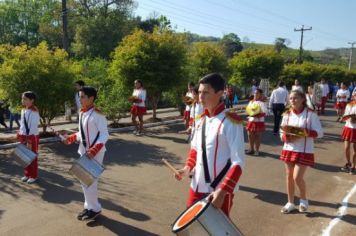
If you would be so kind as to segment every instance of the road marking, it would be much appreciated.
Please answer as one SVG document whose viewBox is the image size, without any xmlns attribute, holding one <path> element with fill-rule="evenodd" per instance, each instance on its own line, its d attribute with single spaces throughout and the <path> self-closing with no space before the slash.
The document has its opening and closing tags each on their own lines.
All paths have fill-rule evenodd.
<svg viewBox="0 0 356 236">
<path fill-rule="evenodd" d="M 348 205 L 348 202 L 352 195 L 356 193 L 356 183 L 347 195 L 342 201 L 342 205 L 338 210 L 338 216 L 332 220 L 330 222 L 328 226 L 325 230 L 323 230 L 322 236 L 330 236 L 330 233 L 334 226 L 341 221 L 342 218 L 346 213 Z"/>
</svg>

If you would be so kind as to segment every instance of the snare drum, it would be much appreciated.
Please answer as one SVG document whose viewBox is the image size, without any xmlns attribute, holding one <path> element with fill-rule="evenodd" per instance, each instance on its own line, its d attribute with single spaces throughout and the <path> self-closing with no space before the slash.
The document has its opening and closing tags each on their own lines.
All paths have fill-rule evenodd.
<svg viewBox="0 0 356 236">
<path fill-rule="evenodd" d="M 17 163 L 18 162 L 21 166 L 25 167 L 29 166 L 32 162 L 37 156 L 37 154 L 30 150 L 26 145 L 22 144 L 18 144 L 16 148 L 14 150 L 14 157 Z"/>
<path fill-rule="evenodd" d="M 221 210 L 214 207 L 205 199 L 204 199 L 197 202 L 190 207 L 181 214 L 176 220 L 173 225 L 172 230 L 176 235 L 183 236 L 197 235 L 202 236 L 206 235 L 209 236 L 219 236 L 223 235 L 236 236 L 242 236 L 242 234 L 239 230 L 231 221 Z"/>
<path fill-rule="evenodd" d="M 69 171 L 72 175 L 76 177 L 81 183 L 87 187 L 89 187 L 96 180 L 97 180 L 104 170 L 104 167 L 95 160 L 89 158 L 84 154 L 75 162 L 74 162 Z"/>
</svg>

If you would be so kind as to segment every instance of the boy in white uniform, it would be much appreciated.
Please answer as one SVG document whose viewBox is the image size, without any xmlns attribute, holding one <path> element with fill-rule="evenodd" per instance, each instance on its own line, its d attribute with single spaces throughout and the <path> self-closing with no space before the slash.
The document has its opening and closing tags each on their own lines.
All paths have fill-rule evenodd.
<svg viewBox="0 0 356 236">
<path fill-rule="evenodd" d="M 214 207 L 222 209 L 224 213 L 228 216 L 231 209 L 235 188 L 241 175 L 245 161 L 242 119 L 234 113 L 224 110 L 224 104 L 220 101 L 223 94 L 225 81 L 219 74 L 215 73 L 207 75 L 200 80 L 199 85 L 199 100 L 205 109 L 205 114 L 197 123 L 195 129 L 195 134 L 191 143 L 191 149 L 184 168 L 179 170 L 179 175 L 174 176 L 179 180 L 186 176 L 193 175 L 189 193 L 187 205 L 190 206 L 196 201 L 206 197 L 211 201 Z"/>
<path fill-rule="evenodd" d="M 78 152 L 81 156 L 85 154 L 88 158 L 95 159 L 98 163 L 102 164 L 104 156 L 106 150 L 105 145 L 109 136 L 107 126 L 107 121 L 105 117 L 98 109 L 94 107 L 94 102 L 97 96 L 97 92 L 93 87 L 83 86 L 79 92 L 81 104 L 82 108 L 80 112 L 79 125 L 79 130 L 78 132 L 67 137 L 64 141 L 65 144 L 71 144 L 77 141 L 80 142 Z M 85 199 L 84 210 L 78 214 L 78 220 L 91 220 L 97 217 L 101 212 L 101 206 L 98 201 L 97 184 L 97 180 L 93 184 L 87 187 L 82 184 Z"/>
</svg>

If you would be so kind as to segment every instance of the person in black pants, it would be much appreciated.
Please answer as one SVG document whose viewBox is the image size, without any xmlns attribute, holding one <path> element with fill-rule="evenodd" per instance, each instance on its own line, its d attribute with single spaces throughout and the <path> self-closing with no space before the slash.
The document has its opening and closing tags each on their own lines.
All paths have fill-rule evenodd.
<svg viewBox="0 0 356 236">
<path fill-rule="evenodd" d="M 285 82 L 281 81 L 278 84 L 278 88 L 274 89 L 271 95 L 269 103 L 269 107 L 273 109 L 272 110 L 274 115 L 274 124 L 273 133 L 274 135 L 278 134 L 280 124 L 282 116 L 283 111 L 284 112 L 286 104 L 288 103 L 288 92 L 284 87 L 284 83 Z"/>
<path fill-rule="evenodd" d="M 5 110 L 3 106 L 5 105 L 1 102 L 0 103 L 0 124 L 4 126 L 6 129 L 7 131 L 8 127 L 5 122 Z"/>
</svg>

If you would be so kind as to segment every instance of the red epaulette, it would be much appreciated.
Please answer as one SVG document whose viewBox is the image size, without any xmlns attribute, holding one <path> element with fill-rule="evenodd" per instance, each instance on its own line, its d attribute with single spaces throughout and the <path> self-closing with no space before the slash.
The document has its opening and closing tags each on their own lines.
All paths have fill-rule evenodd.
<svg viewBox="0 0 356 236">
<path fill-rule="evenodd" d="M 242 118 L 238 115 L 236 114 L 238 113 L 228 110 L 230 111 L 226 111 L 225 114 L 226 118 L 230 120 L 232 123 L 239 124 L 243 124 L 244 122 Z"/>
</svg>

